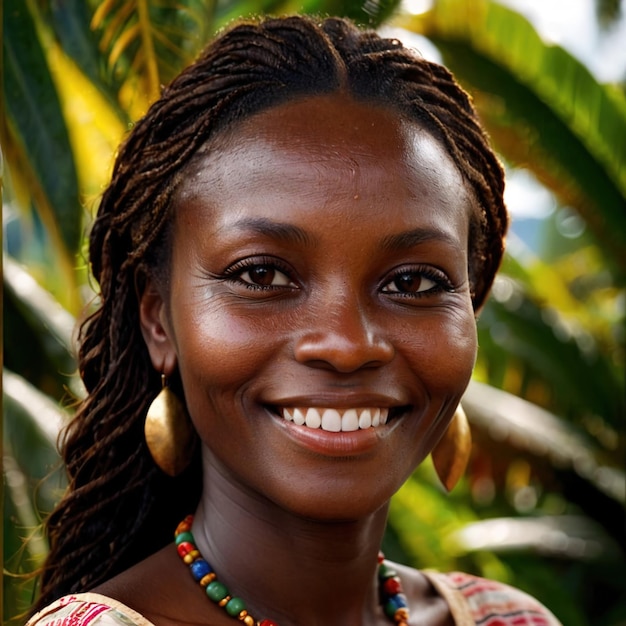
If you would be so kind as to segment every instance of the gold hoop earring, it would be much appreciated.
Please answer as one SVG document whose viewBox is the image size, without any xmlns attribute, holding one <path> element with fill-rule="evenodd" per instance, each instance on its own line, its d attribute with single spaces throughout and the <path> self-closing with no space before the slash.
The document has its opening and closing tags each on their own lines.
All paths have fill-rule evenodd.
<svg viewBox="0 0 626 626">
<path fill-rule="evenodd" d="M 472 444 L 470 427 L 465 412 L 459 404 L 446 431 L 431 453 L 434 466 L 438 476 L 445 489 L 450 492 L 464 473 L 470 457 Z"/>
<path fill-rule="evenodd" d="M 181 401 L 167 386 L 166 376 L 162 373 L 162 388 L 160 392 L 150 405 L 148 409 L 144 426 L 144 433 L 146 442 L 151 455 L 155 463 L 163 472 L 173 477 L 179 475 L 191 462 L 196 439 L 196 435 L 187 411 Z"/>
</svg>

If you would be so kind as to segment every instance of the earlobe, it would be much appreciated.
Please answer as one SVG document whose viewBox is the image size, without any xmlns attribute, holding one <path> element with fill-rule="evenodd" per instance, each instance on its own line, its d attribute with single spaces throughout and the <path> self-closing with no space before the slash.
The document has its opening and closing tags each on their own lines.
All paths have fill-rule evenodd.
<svg viewBox="0 0 626 626">
<path fill-rule="evenodd" d="M 166 313 L 166 302 L 152 279 L 147 278 L 142 293 L 138 294 L 140 323 L 143 337 L 149 352 L 152 363 L 155 369 L 169 377 L 175 368 L 177 359 Z"/>
</svg>

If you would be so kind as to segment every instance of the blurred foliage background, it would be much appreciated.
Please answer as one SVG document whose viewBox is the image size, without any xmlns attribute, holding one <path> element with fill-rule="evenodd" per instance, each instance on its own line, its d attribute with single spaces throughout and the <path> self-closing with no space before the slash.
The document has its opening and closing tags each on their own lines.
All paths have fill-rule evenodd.
<svg viewBox="0 0 626 626">
<path fill-rule="evenodd" d="M 65 488 L 55 446 L 56 436 L 81 392 L 74 357 L 73 333 L 75 320 L 94 298 L 82 245 L 121 138 L 169 80 L 194 57 L 216 30 L 242 14 L 301 12 L 343 15 L 411 42 L 428 41 L 471 93 L 511 179 L 543 191 L 553 207 L 535 226 L 531 242 L 513 228 L 504 267 L 479 321 L 480 357 L 464 403 L 475 438 L 467 476 L 451 495 L 444 494 L 427 462 L 394 498 L 385 548 L 388 556 L 423 568 L 458 569 L 505 581 L 530 592 L 551 608 L 566 626 L 626 626 L 625 504 L 624 331 L 626 256 L 626 99 L 624 83 L 604 84 L 563 48 L 544 42 L 523 15 L 488 0 L 441 0 L 401 4 L 393 0 L 3 0 L 3 113 L 0 137 L 4 159 L 3 198 L 3 442 L 4 528 L 3 624 L 18 624 L 35 594 L 33 580 L 24 576 L 36 568 L 47 549 L 40 523 Z M 623 11 L 621 0 L 596 0 L 598 28 L 608 32 Z"/>
</svg>

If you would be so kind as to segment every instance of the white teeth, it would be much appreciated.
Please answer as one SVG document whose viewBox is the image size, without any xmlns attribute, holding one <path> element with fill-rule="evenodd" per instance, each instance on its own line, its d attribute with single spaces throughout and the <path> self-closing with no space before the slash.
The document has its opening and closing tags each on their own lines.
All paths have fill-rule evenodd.
<svg viewBox="0 0 626 626">
<path fill-rule="evenodd" d="M 301 410 L 299 409 L 295 409 L 294 412 L 293 416 L 293 420 L 295 424 L 301 426 L 305 424 L 305 416 Z"/>
<path fill-rule="evenodd" d="M 290 421 L 299 426 L 305 425 L 309 428 L 316 429 L 320 428 L 329 432 L 348 432 L 380 426 L 386 424 L 389 412 L 389 408 L 371 408 L 339 410 L 330 408 L 283 408 L 282 413 L 285 420 Z"/>
<path fill-rule="evenodd" d="M 342 428 L 341 429 L 342 431 L 347 432 L 355 431 L 359 429 L 359 420 L 357 412 L 355 409 L 349 409 L 343 414 L 341 424 Z"/>
<path fill-rule="evenodd" d="M 359 428 L 364 429 L 371 427 L 372 425 L 371 411 L 368 409 L 364 409 L 361 413 L 359 420 Z"/>
<path fill-rule="evenodd" d="M 322 413 L 322 421 L 321 425 L 323 430 L 331 432 L 340 432 L 342 429 L 342 421 L 341 416 L 337 410 L 331 409 L 325 409 Z"/>
<path fill-rule="evenodd" d="M 308 409 L 306 414 L 305 423 L 307 427 L 317 429 L 322 425 L 322 419 L 319 413 L 316 409 Z"/>
</svg>

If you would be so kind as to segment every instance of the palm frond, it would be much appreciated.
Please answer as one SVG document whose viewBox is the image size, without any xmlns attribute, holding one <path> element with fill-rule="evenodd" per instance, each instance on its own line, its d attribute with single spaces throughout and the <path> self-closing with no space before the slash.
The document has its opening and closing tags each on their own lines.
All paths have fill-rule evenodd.
<svg viewBox="0 0 626 626">
<path fill-rule="evenodd" d="M 207 17 L 212 15 L 213 3 L 208 0 L 185 0 L 152 2 L 148 0 L 107 0 L 98 6 L 92 17 L 91 26 L 99 35 L 100 49 L 107 59 L 108 68 L 114 79 L 124 83 L 131 82 L 140 86 L 142 98 L 148 103 L 153 101 L 159 96 L 162 85 L 166 84 L 191 61 L 206 42 L 211 31 L 212 23 Z"/>
<path fill-rule="evenodd" d="M 616 88 L 599 84 L 586 67 L 560 47 L 544 43 L 526 19 L 509 9 L 488 0 L 440 0 L 426 14 L 403 16 L 398 22 L 404 27 L 427 37 L 440 49 L 445 62 L 474 95 L 480 114 L 498 149 L 509 161 L 526 166 L 566 204 L 577 209 L 593 230 L 607 252 L 606 259 L 622 277 L 626 275 L 626 230 L 622 228 L 626 207 L 626 102 L 623 93 Z"/>
</svg>

